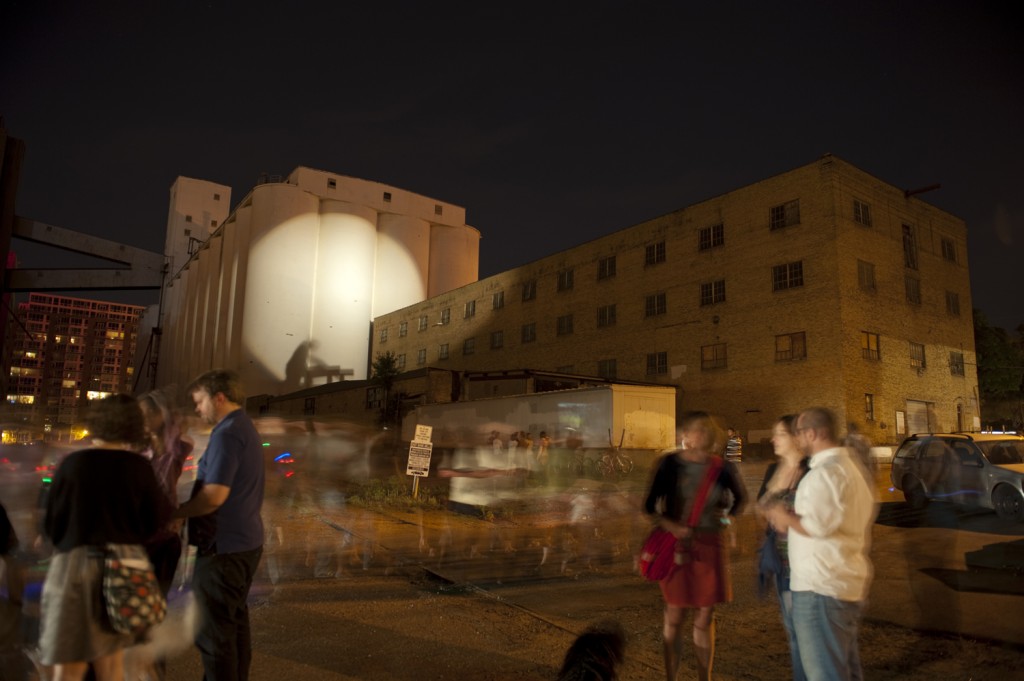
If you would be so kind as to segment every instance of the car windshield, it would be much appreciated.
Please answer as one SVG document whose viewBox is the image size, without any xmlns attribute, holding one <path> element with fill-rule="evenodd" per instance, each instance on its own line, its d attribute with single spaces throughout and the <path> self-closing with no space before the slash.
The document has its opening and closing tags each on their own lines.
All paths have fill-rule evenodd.
<svg viewBox="0 0 1024 681">
<path fill-rule="evenodd" d="M 1016 464 L 1020 464 L 1024 463 L 1024 441 L 1014 440 L 1001 441 L 997 440 L 991 441 L 977 442 L 978 445 L 992 464 L 1001 465 Z"/>
</svg>

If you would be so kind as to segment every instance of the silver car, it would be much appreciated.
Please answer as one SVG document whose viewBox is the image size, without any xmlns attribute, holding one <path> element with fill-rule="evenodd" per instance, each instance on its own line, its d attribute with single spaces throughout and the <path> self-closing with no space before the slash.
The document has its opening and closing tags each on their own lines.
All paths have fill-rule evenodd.
<svg viewBox="0 0 1024 681">
<path fill-rule="evenodd" d="M 901 445 L 892 460 L 891 479 L 893 486 L 902 491 L 908 504 L 921 509 L 932 500 L 941 500 L 994 510 L 1001 518 L 1019 521 L 1024 520 L 1024 438 L 1018 435 L 995 434 L 919 434 L 908 437 Z"/>
</svg>

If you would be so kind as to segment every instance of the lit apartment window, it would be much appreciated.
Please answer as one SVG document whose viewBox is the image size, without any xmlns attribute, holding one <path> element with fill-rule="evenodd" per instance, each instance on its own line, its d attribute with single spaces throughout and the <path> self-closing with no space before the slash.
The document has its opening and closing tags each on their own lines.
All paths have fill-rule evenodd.
<svg viewBox="0 0 1024 681">
<path fill-rule="evenodd" d="M 798 332 L 794 333 L 778 335 L 775 338 L 775 361 L 786 361 L 797 360 L 806 358 L 806 349 L 805 332 Z"/>
<path fill-rule="evenodd" d="M 773 266 L 772 269 L 772 291 L 776 292 L 803 286 L 802 260 L 796 262 Z"/>
<path fill-rule="evenodd" d="M 880 359 L 880 351 L 879 338 L 878 334 L 867 332 L 861 332 L 862 352 L 862 357 L 869 359 L 876 360 Z"/>
<path fill-rule="evenodd" d="M 496 310 L 504 307 L 504 291 L 499 291 L 492 294 L 492 309 Z"/>
<path fill-rule="evenodd" d="M 600 259 L 598 263 L 598 280 L 607 279 L 616 276 L 616 256 L 611 256 Z"/>
<path fill-rule="evenodd" d="M 875 272 L 874 263 L 858 260 L 858 282 L 861 289 L 867 291 L 876 291 Z"/>
<path fill-rule="evenodd" d="M 328 178 L 327 181 L 327 187 L 330 189 L 335 189 L 337 186 L 337 182 L 335 178 Z"/>
<path fill-rule="evenodd" d="M 666 245 L 665 240 L 657 243 L 647 245 L 645 251 L 645 266 L 650 266 L 665 262 L 666 258 Z"/>
<path fill-rule="evenodd" d="M 724 224 L 719 224 L 708 227 L 699 229 L 698 234 L 698 247 L 699 251 L 709 250 L 713 248 L 724 246 Z"/>
<path fill-rule="evenodd" d="M 402 371 L 406 366 L 406 354 L 402 353 L 397 356 L 397 368 Z"/>
<path fill-rule="evenodd" d="M 770 230 L 775 230 L 800 223 L 800 213 L 799 200 L 794 200 L 783 204 L 771 207 L 770 210 L 769 220 Z"/>
<path fill-rule="evenodd" d="M 921 297 L 920 280 L 916 277 L 909 274 L 905 276 L 905 286 L 906 298 L 909 303 L 916 305 L 921 305 Z"/>
<path fill-rule="evenodd" d="M 428 317 L 425 315 L 421 315 L 418 320 L 418 331 L 425 331 L 428 327 Z"/>
<path fill-rule="evenodd" d="M 379 336 L 380 342 L 386 342 L 388 339 L 388 327 L 384 327 L 380 329 L 380 334 Z"/>
<path fill-rule="evenodd" d="M 476 300 L 465 302 L 464 313 L 464 318 L 468 319 L 475 316 Z"/>
<path fill-rule="evenodd" d="M 438 358 L 443 360 L 449 358 L 449 343 L 439 344 L 438 354 Z"/>
<path fill-rule="evenodd" d="M 874 421 L 875 417 L 874 400 L 873 394 L 864 394 L 865 402 L 865 417 L 867 421 Z"/>
<path fill-rule="evenodd" d="M 450 323 L 451 313 L 450 308 L 445 308 L 441 310 L 440 322 L 442 325 L 446 325 Z"/>
<path fill-rule="evenodd" d="M 557 290 L 562 291 L 571 290 L 574 285 L 574 272 L 572 268 L 567 268 L 558 272 L 557 279 Z"/>
<path fill-rule="evenodd" d="M 872 227 L 872 220 L 870 208 L 870 205 L 854 198 L 853 203 L 853 216 L 855 221 L 865 226 Z"/>
<path fill-rule="evenodd" d="M 503 331 L 499 330 L 491 332 L 490 337 L 490 349 L 499 349 L 503 347 Z"/>
<path fill-rule="evenodd" d="M 949 357 L 950 374 L 954 376 L 965 376 L 964 363 L 964 358 L 963 353 L 951 351 Z"/>
<path fill-rule="evenodd" d="M 950 291 L 946 291 L 946 303 L 947 313 L 951 316 L 960 316 L 960 306 L 958 293 Z"/>
<path fill-rule="evenodd" d="M 668 374 L 667 352 L 647 353 L 647 365 L 646 372 L 648 375 L 663 374 Z"/>
<path fill-rule="evenodd" d="M 536 280 L 529 280 L 531 281 L 524 282 L 522 286 L 522 300 L 525 301 L 534 300 L 536 297 Z"/>
<path fill-rule="evenodd" d="M 475 352 L 475 338 L 468 338 L 464 340 L 462 355 L 473 355 Z"/>
<path fill-rule="evenodd" d="M 383 192 L 383 201 L 387 203 L 390 203 L 392 199 L 392 195 L 391 192 Z"/>
<path fill-rule="evenodd" d="M 717 280 L 719 281 L 700 283 L 700 305 L 705 306 L 725 302 L 725 284 L 724 280 Z"/>
<path fill-rule="evenodd" d="M 606 327 L 616 325 L 616 304 L 611 304 L 597 308 L 597 327 Z"/>
<path fill-rule="evenodd" d="M 407 335 L 408 323 L 405 321 L 401 321 L 399 327 L 399 337 L 406 337 Z"/>
<path fill-rule="evenodd" d="M 941 238 L 941 245 L 942 255 L 945 260 L 953 263 L 957 263 L 957 254 L 955 242 L 951 239 L 947 238 Z"/>
<path fill-rule="evenodd" d="M 913 368 L 922 369 L 926 369 L 925 352 L 925 346 L 922 344 L 910 342 L 909 346 L 910 352 L 910 366 Z"/>
<path fill-rule="evenodd" d="M 524 343 L 534 342 L 536 339 L 536 323 L 530 323 L 528 324 L 524 324 L 521 329 L 521 342 Z"/>
<path fill-rule="evenodd" d="M 573 334 L 573 314 L 559 316 L 557 319 L 556 330 L 558 336 Z"/>
<path fill-rule="evenodd" d="M 417 365 L 424 365 L 426 362 L 426 352 L 427 354 L 426 348 L 422 348 L 417 351 Z"/>
<path fill-rule="evenodd" d="M 701 370 L 709 370 L 723 368 L 727 367 L 727 351 L 725 342 L 716 344 L 702 346 L 701 351 Z"/>
<path fill-rule="evenodd" d="M 597 374 L 599 377 L 613 379 L 617 377 L 617 364 L 616 359 L 605 359 L 598 361 Z"/>
<path fill-rule="evenodd" d="M 918 258 L 915 232 L 913 227 L 903 223 L 902 228 L 903 242 L 904 260 L 906 268 L 916 270 L 918 269 Z"/>
<path fill-rule="evenodd" d="M 646 296 L 645 301 L 645 317 L 648 317 L 665 314 L 667 310 L 666 294 L 663 292 Z"/>
</svg>

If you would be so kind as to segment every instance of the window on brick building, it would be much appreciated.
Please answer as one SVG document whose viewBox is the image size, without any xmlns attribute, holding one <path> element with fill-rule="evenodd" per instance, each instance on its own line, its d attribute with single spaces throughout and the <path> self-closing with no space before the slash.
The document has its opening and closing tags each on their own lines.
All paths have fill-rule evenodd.
<svg viewBox="0 0 1024 681">
<path fill-rule="evenodd" d="M 880 359 L 880 351 L 879 334 L 863 331 L 861 333 L 862 353 L 862 357 L 869 359 L 876 360 Z"/>
<path fill-rule="evenodd" d="M 959 352 L 951 351 L 949 357 L 950 374 L 954 376 L 965 376 L 964 359 L 963 353 Z"/>
<path fill-rule="evenodd" d="M 926 368 L 925 347 L 922 343 L 909 342 L 910 367 L 922 370 Z"/>
<path fill-rule="evenodd" d="M 702 346 L 701 351 L 701 370 L 709 370 L 723 368 L 727 367 L 727 350 L 725 342 L 715 344 Z"/>
<path fill-rule="evenodd" d="M 960 316 L 960 305 L 958 292 L 946 291 L 945 296 L 947 313 L 951 316 Z"/>
<path fill-rule="evenodd" d="M 698 251 L 705 251 L 714 248 L 724 246 L 724 224 L 718 224 L 709 227 L 698 229 Z"/>
<path fill-rule="evenodd" d="M 949 262 L 956 263 L 957 261 L 957 252 L 955 243 L 952 239 L 946 238 L 941 238 L 941 245 L 942 255 L 945 260 Z"/>
<path fill-rule="evenodd" d="M 666 314 L 667 310 L 667 305 L 666 294 L 663 292 L 658 293 L 646 296 L 645 301 L 645 317 L 649 317 Z"/>
<path fill-rule="evenodd" d="M 524 343 L 534 342 L 536 339 L 536 323 L 530 323 L 528 324 L 524 324 L 521 329 L 521 342 Z"/>
<path fill-rule="evenodd" d="M 662 352 L 648 353 L 646 363 L 646 372 L 648 375 L 667 374 L 668 372 L 667 352 L 663 351 Z"/>
<path fill-rule="evenodd" d="M 536 280 L 532 280 L 522 283 L 522 301 L 534 300 L 536 297 Z"/>
<path fill-rule="evenodd" d="M 905 286 L 906 298 L 909 303 L 916 305 L 921 305 L 921 293 L 920 280 L 915 276 L 909 274 L 905 276 Z"/>
<path fill-rule="evenodd" d="M 874 421 L 875 417 L 874 394 L 864 393 L 865 419 L 868 421 Z"/>
<path fill-rule="evenodd" d="M 475 338 L 468 338 L 464 340 L 462 355 L 471 355 L 475 353 Z"/>
<path fill-rule="evenodd" d="M 420 348 L 417 353 L 417 365 L 424 365 L 426 362 L 426 352 L 427 354 L 426 348 Z"/>
<path fill-rule="evenodd" d="M 806 358 L 806 345 L 805 332 L 798 332 L 794 333 L 778 335 L 775 338 L 775 361 L 786 361 L 797 360 Z"/>
<path fill-rule="evenodd" d="M 557 335 L 561 336 L 564 335 L 568 335 L 573 333 L 573 314 L 558 316 L 556 326 Z"/>
<path fill-rule="evenodd" d="M 503 331 L 499 330 L 491 332 L 490 337 L 490 349 L 499 349 L 503 347 Z"/>
<path fill-rule="evenodd" d="M 597 276 L 598 280 L 602 280 L 614 277 L 616 274 L 616 257 L 615 255 L 602 258 L 598 261 L 598 272 Z"/>
<path fill-rule="evenodd" d="M 597 327 L 606 327 L 616 325 L 616 304 L 611 304 L 597 308 Z"/>
<path fill-rule="evenodd" d="M 441 312 L 440 320 L 440 324 L 445 325 L 450 323 L 451 316 L 451 312 L 450 308 L 444 308 Z"/>
<path fill-rule="evenodd" d="M 418 331 L 425 331 L 428 327 L 428 317 L 425 315 L 421 315 L 418 320 Z"/>
<path fill-rule="evenodd" d="M 402 321 L 399 326 L 399 337 L 407 337 L 408 322 Z"/>
<path fill-rule="evenodd" d="M 872 292 L 876 290 L 875 271 L 874 263 L 858 260 L 858 283 L 861 289 Z"/>
<path fill-rule="evenodd" d="M 666 258 L 666 244 L 664 240 L 656 243 L 647 245 L 645 251 L 645 266 L 650 266 L 665 262 Z"/>
<path fill-rule="evenodd" d="M 770 208 L 769 213 L 769 220 L 770 230 L 775 230 L 790 226 L 800 224 L 800 211 L 799 200 L 794 200 Z"/>
<path fill-rule="evenodd" d="M 905 268 L 916 270 L 918 269 L 918 255 L 915 230 L 911 225 L 902 224 L 902 232 L 904 259 Z"/>
<path fill-rule="evenodd" d="M 726 298 L 725 287 L 725 280 L 717 280 L 719 281 L 700 283 L 700 305 L 705 306 L 725 302 Z"/>
<path fill-rule="evenodd" d="M 853 199 L 853 216 L 855 221 L 865 226 L 872 227 L 872 221 L 870 205 L 857 199 Z"/>
<path fill-rule="evenodd" d="M 497 291 L 492 296 L 492 309 L 496 310 L 504 307 L 504 291 Z"/>
<path fill-rule="evenodd" d="M 449 343 L 439 344 L 438 353 L 438 359 L 449 359 Z"/>
<path fill-rule="evenodd" d="M 804 282 L 802 268 L 802 261 L 795 262 L 778 265 L 772 267 L 772 291 L 776 292 L 793 288 L 802 287 Z"/>
<path fill-rule="evenodd" d="M 557 291 L 565 291 L 573 289 L 574 285 L 574 270 L 571 268 L 567 268 L 559 271 L 557 275 Z"/>
<path fill-rule="evenodd" d="M 475 316 L 476 304 L 476 300 L 465 302 L 464 311 L 464 318 L 468 319 Z"/>
<path fill-rule="evenodd" d="M 598 361 L 597 372 L 598 377 L 613 379 L 617 377 L 617 363 L 616 359 L 604 359 Z"/>
<path fill-rule="evenodd" d="M 397 369 L 401 370 L 405 369 L 406 365 L 406 354 L 402 353 L 397 356 Z"/>
</svg>

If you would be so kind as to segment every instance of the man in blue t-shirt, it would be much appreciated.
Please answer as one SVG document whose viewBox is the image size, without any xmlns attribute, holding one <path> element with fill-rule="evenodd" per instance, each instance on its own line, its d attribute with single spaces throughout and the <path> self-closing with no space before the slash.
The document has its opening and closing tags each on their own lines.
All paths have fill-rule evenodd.
<svg viewBox="0 0 1024 681">
<path fill-rule="evenodd" d="M 251 662 L 251 635 L 247 599 L 253 577 L 261 557 L 264 533 L 260 512 L 264 494 L 264 471 L 260 438 L 252 422 L 242 407 L 244 399 L 237 377 L 232 371 L 214 370 L 199 376 L 189 387 L 197 415 L 214 426 L 205 452 L 199 461 L 197 477 L 190 500 L 178 508 L 174 517 L 189 518 L 189 543 L 198 546 L 192 588 L 200 611 L 200 627 L 195 643 L 201 654 L 206 681 L 247 681 Z"/>
</svg>

